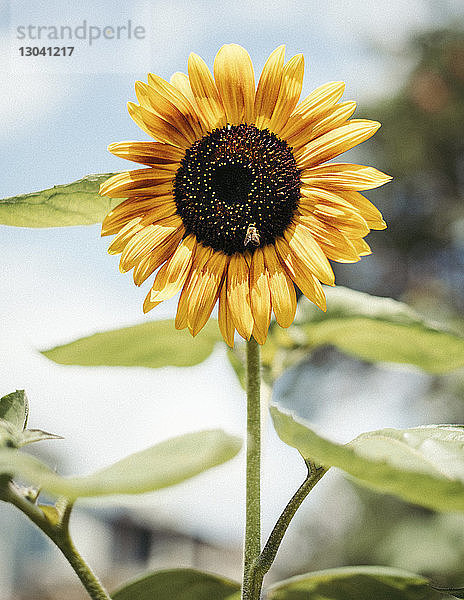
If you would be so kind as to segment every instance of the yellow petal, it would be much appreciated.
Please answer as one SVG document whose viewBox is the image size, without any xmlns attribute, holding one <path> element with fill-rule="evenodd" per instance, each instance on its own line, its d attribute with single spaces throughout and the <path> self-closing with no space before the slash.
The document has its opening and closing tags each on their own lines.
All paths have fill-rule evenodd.
<svg viewBox="0 0 464 600">
<path fill-rule="evenodd" d="M 346 163 L 332 163 L 327 165 L 314 167 L 303 171 L 300 178 L 303 185 L 302 188 L 306 186 L 326 188 L 337 190 L 358 191 L 370 189 L 378 187 L 386 183 L 392 179 L 391 176 L 385 174 L 372 167 L 357 165 Z"/>
<path fill-rule="evenodd" d="M 267 336 L 267 331 L 264 333 L 256 328 L 256 323 L 252 331 L 252 336 L 258 344 L 262 345 L 266 342 Z"/>
<path fill-rule="evenodd" d="M 272 52 L 265 64 L 256 91 L 254 109 L 256 127 L 263 129 L 267 128 L 276 104 L 279 93 L 282 78 L 285 50 L 285 46 L 282 45 Z"/>
<path fill-rule="evenodd" d="M 126 272 L 135 266 L 145 253 L 153 251 L 159 245 L 166 241 L 166 239 L 178 229 L 182 227 L 182 221 L 178 218 L 174 217 L 170 217 L 155 224 L 146 226 L 132 237 L 123 250 L 120 261 L 120 272 Z"/>
<path fill-rule="evenodd" d="M 186 297 L 183 297 L 181 292 L 178 304 L 176 316 L 175 321 L 175 328 L 179 330 L 186 328 L 188 324 L 187 321 L 187 304 Z M 183 289 L 185 289 L 185 285 Z"/>
<path fill-rule="evenodd" d="M 364 239 L 360 238 L 356 239 L 351 240 L 356 250 L 360 256 L 366 256 L 371 254 L 372 252 L 370 246 L 366 243 Z"/>
<path fill-rule="evenodd" d="M 175 325 L 176 329 L 182 329 L 188 326 L 189 293 L 189 291 L 194 283 L 198 280 L 199 273 L 202 269 L 213 253 L 213 249 L 209 247 L 206 247 L 201 244 L 196 243 L 191 268 L 179 299 Z"/>
<path fill-rule="evenodd" d="M 306 266 L 297 254 L 292 252 L 288 244 L 284 238 L 276 238 L 276 250 L 289 275 L 304 295 L 324 311 L 326 311 L 326 301 L 324 292 L 320 283 Z"/>
<path fill-rule="evenodd" d="M 170 298 L 180 291 L 185 283 L 191 268 L 196 242 L 196 237 L 190 234 L 179 245 L 170 259 L 161 268 L 156 275 L 153 285 L 144 302 L 144 312 L 147 312 L 163 301 Z"/>
<path fill-rule="evenodd" d="M 366 198 L 360 192 L 350 191 L 343 191 L 338 193 L 346 202 L 348 202 L 356 208 L 365 220 L 370 229 L 381 230 L 386 228 L 387 226 L 379 210 Z"/>
<path fill-rule="evenodd" d="M 157 269 L 167 260 L 171 257 L 179 243 L 185 231 L 185 230 L 182 226 L 164 239 L 164 240 L 145 255 L 141 257 L 140 261 L 134 266 L 133 279 L 135 284 L 139 286 Z"/>
<path fill-rule="evenodd" d="M 179 109 L 188 120 L 197 120 L 197 115 L 192 104 L 186 95 L 185 95 L 171 83 L 169 83 L 162 78 L 155 74 L 149 72 L 148 77 L 148 83 L 151 91 L 152 90 L 158 95 L 162 96 Z M 154 106 L 155 110 L 157 109 L 156 103 Z M 152 99 L 158 96 L 151 96 Z"/>
<path fill-rule="evenodd" d="M 300 222 L 289 226 L 285 232 L 284 237 L 288 244 L 293 254 L 298 255 L 304 265 L 323 283 L 330 285 L 334 285 L 334 275 L 331 267 L 325 255 L 311 234 L 308 228 Z"/>
<path fill-rule="evenodd" d="M 139 217 L 144 218 L 146 214 L 156 212 L 160 209 L 160 214 L 166 215 L 165 207 L 169 207 L 168 214 L 174 214 L 176 207 L 172 195 L 157 197 L 150 198 L 130 198 L 122 202 L 118 205 L 103 219 L 101 236 L 110 235 L 118 232 L 123 226 L 134 218 Z M 173 210 L 170 213 L 169 209 Z"/>
<path fill-rule="evenodd" d="M 128 102 L 127 106 L 130 115 L 140 128 L 152 137 L 161 142 L 167 143 L 171 145 L 176 146 L 185 150 L 191 145 L 193 140 L 191 136 L 187 137 L 169 122 L 153 112 L 148 110 L 142 106 L 139 106 L 132 102 Z"/>
<path fill-rule="evenodd" d="M 158 142 L 146 142 L 127 141 L 110 144 L 107 149 L 114 155 L 124 159 L 148 165 L 167 165 L 163 168 L 176 171 L 178 169 L 180 161 L 184 157 L 184 152 L 180 149 L 170 145 Z"/>
<path fill-rule="evenodd" d="M 177 208 L 175 202 L 172 201 L 168 202 L 159 203 L 159 204 L 154 203 L 153 208 L 144 213 L 143 220 L 143 224 L 148 225 L 170 217 L 176 218 L 176 221 L 179 225 L 181 221 L 177 219 L 179 216 L 177 213 Z"/>
<path fill-rule="evenodd" d="M 327 111 L 331 109 L 341 97 L 343 93 L 345 85 L 343 82 L 332 82 L 319 87 L 315 90 L 302 102 L 297 106 L 290 116 L 287 122 L 281 130 L 281 137 L 287 141 L 293 140 L 301 134 L 301 132 L 311 128 L 315 121 L 327 114 Z"/>
<path fill-rule="evenodd" d="M 355 119 L 346 124 L 336 128 L 323 135 L 320 136 L 310 142 L 294 153 L 298 168 L 303 169 L 309 168 L 323 162 L 327 161 L 359 144 L 372 136 L 380 128 L 380 123 L 373 121 Z"/>
<path fill-rule="evenodd" d="M 228 124 L 235 125 L 245 122 L 252 123 L 253 121 L 255 86 L 252 62 L 246 50 L 237 44 L 223 45 L 217 54 L 214 63 L 214 76 L 225 110 Z"/>
<path fill-rule="evenodd" d="M 245 339 L 249 340 L 252 333 L 254 323 L 250 305 L 249 284 L 249 268 L 245 258 L 242 254 L 237 253 L 231 256 L 227 273 L 227 299 L 233 322 L 235 327 L 240 335 Z"/>
<path fill-rule="evenodd" d="M 174 178 L 173 171 L 158 166 L 153 168 L 141 169 L 119 173 L 111 177 L 100 186 L 100 195 L 108 196 L 114 198 L 128 197 L 128 191 L 137 191 L 138 195 L 145 195 L 143 190 L 156 186 L 160 184 L 172 182 Z"/>
<path fill-rule="evenodd" d="M 253 336 L 261 345 L 265 342 L 269 326 L 271 314 L 271 298 L 268 277 L 268 272 L 265 266 L 263 248 L 257 248 L 254 252 L 251 259 L 250 278 L 250 296 L 251 308 L 254 320 Z"/>
<path fill-rule="evenodd" d="M 220 287 L 222 283 L 225 270 L 229 261 L 229 257 L 221 252 L 214 252 L 202 269 L 196 271 L 197 277 L 191 280 L 187 290 L 188 300 L 188 310 L 187 321 L 190 332 L 194 336 L 203 328 L 209 318 L 213 308 L 218 298 Z"/>
<path fill-rule="evenodd" d="M 177 117 L 178 112 L 181 116 L 182 130 L 193 130 L 194 134 L 197 139 L 202 137 L 206 132 L 201 123 L 194 107 L 188 98 L 174 86 L 155 74 L 148 73 L 149 93 L 149 97 L 155 111 L 168 121 L 169 115 L 175 112 Z M 164 114 L 160 111 L 160 98 L 164 99 L 162 103 Z M 172 123 L 177 127 L 177 121 Z"/>
<path fill-rule="evenodd" d="M 334 106 L 343 95 L 345 88 L 345 83 L 340 81 L 335 81 L 324 84 L 315 89 L 300 103 L 296 107 L 292 113 L 291 118 L 298 115 L 303 116 L 309 121 L 319 119 L 321 115 Z"/>
<path fill-rule="evenodd" d="M 283 327 L 289 327 L 294 319 L 296 308 L 296 295 L 294 286 L 292 281 L 288 276 L 279 258 L 273 245 L 269 245 L 264 247 L 263 251 L 266 268 L 268 275 L 269 286 L 271 295 L 272 307 L 278 323 Z"/>
<path fill-rule="evenodd" d="M 196 102 L 190 84 L 188 76 L 184 73 L 180 72 L 177 72 L 172 75 L 170 79 L 170 83 L 177 89 L 189 100 L 192 105 L 196 108 Z"/>
<path fill-rule="evenodd" d="M 295 56 L 284 66 L 279 93 L 269 125 L 269 129 L 273 132 L 279 135 L 286 125 L 288 120 L 300 97 L 303 83 L 304 67 L 304 56 L 300 54 Z"/>
<path fill-rule="evenodd" d="M 342 232 L 347 232 L 350 236 L 363 237 L 369 233 L 369 227 L 364 219 L 356 208 L 345 200 L 340 196 L 328 190 L 323 190 L 316 188 L 306 188 L 301 190 L 301 195 L 299 203 L 299 209 L 304 216 L 313 215 L 325 222 L 334 226 Z"/>
<path fill-rule="evenodd" d="M 234 337 L 235 329 L 227 300 L 227 275 L 226 275 L 221 288 L 219 299 L 218 322 L 221 333 L 227 344 L 232 348 L 234 345 Z"/>
<path fill-rule="evenodd" d="M 195 98 L 198 111 L 208 131 L 225 126 L 226 124 L 226 117 L 224 108 L 215 82 L 206 64 L 201 57 L 191 52 L 188 61 L 189 78 L 192 91 Z"/>
<path fill-rule="evenodd" d="M 310 136 L 310 140 L 314 139 L 344 124 L 354 113 L 357 105 L 355 101 L 346 101 L 338 104 L 327 112 L 323 118 L 317 120 L 311 128 Z"/>
<path fill-rule="evenodd" d="M 297 211 L 297 218 L 310 229 L 312 235 L 325 254 L 330 260 L 334 260 L 338 262 L 348 262 L 350 263 L 359 261 L 359 256 L 350 240 L 347 236 L 334 226 L 321 220 L 315 215 Z"/>
<path fill-rule="evenodd" d="M 180 110 L 178 106 L 168 99 L 167 94 L 156 90 L 150 85 L 143 82 L 137 81 L 135 87 L 137 98 L 141 106 L 148 111 L 157 115 L 174 127 L 192 144 L 196 139 L 202 136 L 200 126 L 195 132 L 195 121 L 192 117 L 188 117 Z M 171 86 L 170 87 L 175 90 L 180 97 L 180 93 Z M 160 87 L 158 84 L 157 88 L 159 91 Z M 198 120 L 195 115 L 195 119 Z"/>
<path fill-rule="evenodd" d="M 293 147 L 294 153 L 312 140 L 344 124 L 352 115 L 356 108 L 356 102 L 348 101 L 337 105 L 322 115 L 320 119 L 314 121 L 310 124 L 303 127 L 293 135 L 286 138 L 287 143 Z"/>
<path fill-rule="evenodd" d="M 146 199 L 138 199 L 130 198 L 119 205 L 108 214 L 103 221 L 101 235 L 111 235 L 120 231 L 123 226 L 135 217 L 142 217 L 142 224 L 147 225 L 176 214 L 177 208 L 172 196 L 165 196 Z"/>
<path fill-rule="evenodd" d="M 145 227 L 141 223 L 143 217 L 136 217 L 127 223 L 119 232 L 115 237 L 112 242 L 108 248 L 108 254 L 116 254 L 120 253 L 131 239 L 135 235 Z"/>
</svg>

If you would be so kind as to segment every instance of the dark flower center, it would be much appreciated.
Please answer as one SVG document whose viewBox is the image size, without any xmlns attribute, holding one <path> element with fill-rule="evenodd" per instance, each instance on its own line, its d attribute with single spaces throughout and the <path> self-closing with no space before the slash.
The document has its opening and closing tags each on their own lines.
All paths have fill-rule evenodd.
<svg viewBox="0 0 464 600">
<path fill-rule="evenodd" d="M 273 243 L 277 237 L 282 235 L 291 222 L 298 203 L 300 184 L 300 174 L 290 147 L 269 130 L 261 130 L 252 125 L 241 124 L 217 129 L 197 141 L 187 150 L 174 179 L 174 194 L 178 213 L 181 217 L 187 232 L 194 234 L 201 243 L 229 255 Z"/>
</svg>

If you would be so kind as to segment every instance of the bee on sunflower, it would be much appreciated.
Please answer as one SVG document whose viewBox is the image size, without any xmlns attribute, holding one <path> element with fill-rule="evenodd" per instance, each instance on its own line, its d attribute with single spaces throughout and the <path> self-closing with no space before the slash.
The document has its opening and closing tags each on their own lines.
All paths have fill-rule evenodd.
<svg viewBox="0 0 464 600">
<path fill-rule="evenodd" d="M 140 285 L 157 270 L 154 282 L 144 302 L 145 313 L 181 290 L 175 324 L 180 329 L 187 327 L 194 336 L 202 329 L 219 299 L 219 327 L 226 342 L 232 347 L 235 331 L 248 340 L 252 335 L 259 344 L 265 343 L 272 312 L 282 328 L 292 324 L 296 309 L 295 285 L 313 302 L 325 311 L 323 284 L 334 285 L 334 276 L 329 260 L 354 263 L 371 251 L 364 239 L 371 229 L 386 228 L 380 212 L 359 192 L 386 184 L 391 178 L 372 167 L 328 161 L 371 137 L 381 125 L 375 121 L 351 118 L 357 103 L 339 101 L 344 91 L 344 82 L 331 82 L 317 88 L 299 104 L 304 72 L 304 57 L 298 54 L 285 63 L 283 45 L 268 57 L 256 88 L 251 58 L 243 48 L 233 43 L 222 47 L 215 57 L 213 77 L 204 61 L 194 53 L 188 59 L 188 74 L 175 73 L 169 82 L 149 73 L 148 84 L 138 81 L 135 86 L 138 105 L 128 102 L 129 113 L 137 124 L 156 141 L 146 142 L 129 141 L 111 144 L 108 150 L 118 156 L 147 166 L 113 176 L 102 185 L 99 193 L 113 198 L 126 198 L 103 221 L 102 235 L 117 234 L 107 251 L 121 254 L 120 271 L 133 270 L 134 283 Z"/>
</svg>

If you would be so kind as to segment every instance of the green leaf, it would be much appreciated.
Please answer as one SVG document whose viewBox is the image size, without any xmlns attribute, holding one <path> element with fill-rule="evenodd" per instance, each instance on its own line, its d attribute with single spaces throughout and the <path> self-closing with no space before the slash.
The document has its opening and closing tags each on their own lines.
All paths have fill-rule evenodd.
<svg viewBox="0 0 464 600">
<path fill-rule="evenodd" d="M 300 299 L 298 316 L 295 323 L 295 343 L 299 346 L 304 345 L 310 350 L 327 344 L 335 346 L 346 353 L 371 362 L 381 361 L 412 364 L 430 373 L 445 373 L 464 365 L 464 337 L 441 326 L 429 323 L 405 304 L 389 298 L 378 297 L 341 287 L 325 288 L 327 299 L 327 313 L 323 313 L 305 298 Z M 298 336 L 302 331 L 307 336 L 303 343 Z"/>
<path fill-rule="evenodd" d="M 226 600 L 240 600 L 240 585 L 234 582 L 215 575 L 204 573 L 191 569 L 173 569 L 151 573 L 125 585 L 110 595 L 115 600 Z"/>
<path fill-rule="evenodd" d="M 210 320 L 194 340 L 187 330 L 175 330 L 174 320 L 158 320 L 120 329 L 98 333 L 43 352 L 46 357 L 60 364 L 91 366 L 136 366 L 157 368 L 170 365 L 180 367 L 191 366 L 201 363 L 212 353 L 214 346 L 221 338 L 217 325 L 214 320 Z"/>
<path fill-rule="evenodd" d="M 108 212 L 122 201 L 118 199 L 111 199 L 99 196 L 98 193 L 100 184 L 110 177 L 113 173 L 89 175 L 69 184 L 55 186 L 49 189 L 7 198 L 0 199 L 0 224 L 13 226 L 38 228 L 49 227 L 58 227 L 78 225 L 86 225 L 101 222 Z"/>
<path fill-rule="evenodd" d="M 6 421 L 12 425 L 14 429 L 21 431 L 26 427 L 29 409 L 27 397 L 24 390 L 17 390 L 1 398 L 0 399 L 0 419 Z"/>
<path fill-rule="evenodd" d="M 62 439 L 61 436 L 49 433 L 36 429 L 25 429 L 27 423 L 29 411 L 29 405 L 27 397 L 24 390 L 19 390 L 9 394 L 0 399 L 0 447 L 13 447 L 18 448 L 28 444 L 47 439 Z"/>
<path fill-rule="evenodd" d="M 446 594 L 455 597 L 455 598 L 464 599 L 464 588 L 440 588 L 433 586 L 432 586 L 434 590 L 435 590 L 443 594 Z"/>
<path fill-rule="evenodd" d="M 396 495 L 407 501 L 439 511 L 464 511 L 464 429 L 456 426 L 427 426 L 401 430 L 387 429 L 362 434 L 346 445 L 334 443 L 316 434 L 307 423 L 299 420 L 273 406 L 271 412 L 277 433 L 284 442 L 300 451 L 303 457 L 319 463 L 327 467 L 334 466 L 342 469 L 359 480 L 364 485 L 376 490 Z"/>
<path fill-rule="evenodd" d="M 51 439 L 63 439 L 63 437 L 55 434 L 50 433 L 37 429 L 25 429 L 19 437 L 19 445 L 23 446 L 40 441 Z"/>
<path fill-rule="evenodd" d="M 243 389 L 246 389 L 246 356 L 243 352 L 243 356 L 239 356 L 237 345 L 240 349 L 243 345 L 242 344 L 236 345 L 233 349 L 227 347 L 227 357 L 231 366 L 232 366 L 240 384 Z"/>
<path fill-rule="evenodd" d="M 137 494 L 155 490 L 174 485 L 233 458 L 240 451 L 241 443 L 237 437 L 229 435 L 220 430 L 210 430 L 183 435 L 163 442 L 140 452 L 133 454 L 110 466 L 87 476 L 64 478 L 32 456 L 7 448 L 0 448 L 0 472 L 23 479 L 34 486 L 39 487 L 57 496 L 62 495 L 70 499 L 117 494 Z"/>
<path fill-rule="evenodd" d="M 439 594 L 430 588 L 426 579 L 420 576 L 400 570 L 391 568 L 374 566 L 361 566 L 359 567 L 346 567 L 315 572 L 295 577 L 278 583 L 269 588 L 266 596 L 267 600 L 436 600 L 440 598 Z"/>
<path fill-rule="evenodd" d="M 22 434 L 22 432 L 18 431 L 10 422 L 0 419 L 0 448 L 19 448 L 21 444 L 20 443 L 20 437 Z"/>
</svg>

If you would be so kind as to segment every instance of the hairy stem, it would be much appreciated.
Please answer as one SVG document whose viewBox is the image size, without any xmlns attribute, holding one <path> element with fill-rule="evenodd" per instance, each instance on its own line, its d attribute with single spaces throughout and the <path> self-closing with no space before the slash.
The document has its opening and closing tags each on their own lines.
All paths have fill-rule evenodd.
<svg viewBox="0 0 464 600">
<path fill-rule="evenodd" d="M 252 566 L 259 557 L 261 545 L 260 510 L 260 468 L 261 434 L 260 377 L 260 348 L 257 342 L 252 338 L 247 343 L 247 454 L 246 477 L 246 520 L 244 558 L 244 573 L 242 595 L 242 600 L 255 600 L 260 597 L 255 595 L 250 577 Z"/>
<path fill-rule="evenodd" d="M 308 473 L 306 478 L 302 485 L 300 486 L 282 512 L 267 541 L 260 555 L 251 567 L 249 577 L 255 594 L 249 597 L 259 599 L 264 576 L 269 570 L 273 563 L 285 533 L 291 521 L 299 507 L 310 492 L 327 471 L 325 467 L 318 467 L 307 460 Z"/>
<path fill-rule="evenodd" d="M 71 538 L 68 534 L 64 540 L 59 544 L 56 542 L 61 551 L 72 567 L 90 596 L 94 600 L 110 600 L 110 597 L 95 574 L 93 572 L 76 549 Z"/>
<path fill-rule="evenodd" d="M 49 518 L 37 505 L 26 498 L 16 489 L 11 482 L 2 495 L 1 499 L 14 505 L 22 512 L 53 541 L 63 554 L 73 568 L 92 600 L 111 600 L 109 595 L 91 569 L 86 563 L 75 547 L 69 533 L 69 520 L 73 504 L 63 499 L 58 500 L 56 506 L 61 517 L 55 521 Z"/>
</svg>

